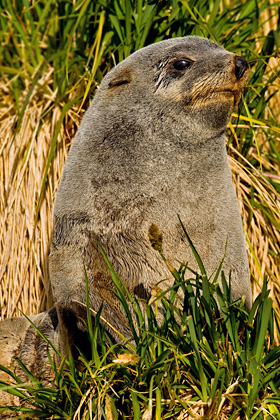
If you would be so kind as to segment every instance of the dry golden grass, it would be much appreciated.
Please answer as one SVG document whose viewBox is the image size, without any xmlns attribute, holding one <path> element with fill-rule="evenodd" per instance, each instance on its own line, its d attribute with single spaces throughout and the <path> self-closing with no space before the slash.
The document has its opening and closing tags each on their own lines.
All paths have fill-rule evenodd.
<svg viewBox="0 0 280 420">
<path fill-rule="evenodd" d="M 1 101 L 10 106 L 0 109 L 0 119 L 1 123 L 0 132 L 0 198 L 0 282 L 1 288 L 0 297 L 1 319 L 19 315 L 18 309 L 27 314 L 33 314 L 50 307 L 52 302 L 48 277 L 48 255 L 52 229 L 52 213 L 54 198 L 67 153 L 65 145 L 65 133 L 60 133 L 56 154 L 47 181 L 44 197 L 41 204 L 37 220 L 35 221 L 36 210 L 47 159 L 53 134 L 60 115 L 60 110 L 58 106 L 42 120 L 42 116 L 51 99 L 37 88 L 34 92 L 24 115 L 20 129 L 12 142 L 17 120 L 14 105 L 8 104 L 9 94 L 7 86 L 2 83 L 1 90 Z M 51 69 L 43 75 L 40 83 L 47 86 L 52 77 Z M 41 122 L 43 127 L 37 136 L 36 133 Z M 25 98 L 26 92 L 21 93 Z"/>
<path fill-rule="evenodd" d="M 279 198 L 275 201 L 275 190 L 264 175 L 246 162 L 246 166 L 242 164 L 246 159 L 239 154 L 239 160 L 235 159 L 231 156 L 229 158 L 237 193 L 240 210 L 243 222 L 248 251 L 250 269 L 253 279 L 252 284 L 253 296 L 256 297 L 260 292 L 265 274 L 270 278 L 269 286 L 272 290 L 271 295 L 274 300 L 274 306 L 278 312 L 280 305 L 279 297 L 280 293 L 280 267 L 278 263 L 279 258 L 268 252 L 268 248 L 276 254 L 280 255 L 280 231 L 276 229 L 274 225 L 266 221 L 262 212 L 253 208 L 249 198 L 252 184 L 255 189 L 255 197 L 259 197 L 264 198 L 272 213 L 280 226 L 280 209 Z M 236 156 L 236 149 L 234 153 Z"/>
</svg>

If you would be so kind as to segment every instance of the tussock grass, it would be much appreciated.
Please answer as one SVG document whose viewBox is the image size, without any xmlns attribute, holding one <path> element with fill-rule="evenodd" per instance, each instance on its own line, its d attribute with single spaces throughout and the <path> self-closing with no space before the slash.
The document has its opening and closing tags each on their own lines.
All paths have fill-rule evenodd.
<svg viewBox="0 0 280 420">
<path fill-rule="evenodd" d="M 48 277 L 48 252 L 51 235 L 53 202 L 69 147 L 91 96 L 104 75 L 113 65 L 126 57 L 136 49 L 164 38 L 194 34 L 208 37 L 220 43 L 230 50 L 244 55 L 250 63 L 252 70 L 244 102 L 229 128 L 228 149 L 246 234 L 255 297 L 259 292 L 266 273 L 269 277 L 277 319 L 276 325 L 279 330 L 280 303 L 279 298 L 280 268 L 279 167 L 280 158 L 279 135 L 279 59 L 277 55 L 279 40 L 279 4 L 268 0 L 223 2 L 212 0 L 206 4 L 203 0 L 158 2 L 148 1 L 73 1 L 40 0 L 34 3 L 23 0 L 16 2 L 3 0 L 0 15 L 0 69 L 1 73 L 0 110 L 0 294 L 1 318 L 18 315 L 18 308 L 28 314 L 50 307 L 52 302 Z"/>
<path fill-rule="evenodd" d="M 52 137 L 60 115 L 60 109 L 54 110 L 51 117 L 42 124 L 41 118 L 44 111 L 44 96 L 41 97 L 41 104 L 36 104 L 41 95 L 37 92 L 36 100 L 31 100 L 23 116 L 20 128 L 11 142 L 17 120 L 17 116 L 10 111 L 1 122 L 1 137 L 2 141 L 0 158 L 1 164 L 0 174 L 1 207 L 0 229 L 1 245 L 1 291 L 0 295 L 1 317 L 7 317 L 19 315 L 17 308 L 29 313 L 34 313 L 50 304 L 51 296 L 49 292 L 48 275 L 48 256 L 52 227 L 52 222 L 50 211 L 53 205 L 55 192 L 66 156 L 66 149 L 64 141 L 60 135 L 56 155 L 48 179 L 48 183 L 40 209 L 40 217 L 36 220 L 36 207 L 49 152 Z M 45 77 L 43 83 L 47 82 Z"/>
<path fill-rule="evenodd" d="M 21 362 L 21 367 L 29 379 L 29 383 L 21 382 L 16 372 L 6 370 L 16 384 L 13 388 L 1 381 L 0 388 L 13 395 L 21 397 L 21 407 L 1 407 L 0 411 L 8 416 L 13 413 L 21 419 L 28 418 L 85 420 L 90 419 L 146 419 L 181 419 L 236 420 L 275 419 L 280 417 L 280 367 L 279 363 L 280 347 L 275 347 L 273 340 L 273 311 L 266 280 L 249 314 L 244 306 L 244 300 L 233 301 L 230 288 L 222 272 L 222 262 L 214 278 L 208 278 L 198 254 L 193 250 L 202 273 L 196 273 L 185 263 L 178 270 L 172 269 L 175 284 L 167 291 L 153 294 L 148 301 L 133 299 L 107 260 L 115 287 L 115 291 L 130 327 L 134 343 L 112 344 L 101 322 L 102 306 L 92 324 L 91 311 L 87 305 L 88 319 L 87 327 L 92 356 L 90 361 L 80 352 L 78 370 L 70 353 L 68 360 L 64 359 L 58 364 L 49 356 L 54 378 L 47 388 L 40 378 L 34 377 Z M 163 319 L 159 324 L 156 311 L 162 311 Z M 222 287 L 216 282 L 220 272 L 222 276 Z M 179 303 L 178 296 L 184 296 L 184 300 Z"/>
</svg>

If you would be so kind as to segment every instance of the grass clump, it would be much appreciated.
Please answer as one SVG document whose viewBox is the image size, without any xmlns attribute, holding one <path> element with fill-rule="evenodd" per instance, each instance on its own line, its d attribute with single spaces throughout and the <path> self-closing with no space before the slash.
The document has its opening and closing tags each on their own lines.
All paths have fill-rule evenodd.
<svg viewBox="0 0 280 420">
<path fill-rule="evenodd" d="M 92 359 L 88 360 L 80 351 L 78 369 L 71 354 L 58 365 L 48 356 L 55 377 L 50 387 L 45 387 L 40 379 L 36 378 L 21 365 L 31 382 L 24 383 L 6 369 L 17 383 L 13 388 L 1 382 L 0 388 L 22 398 L 20 418 L 67 419 L 193 419 L 257 419 L 280 418 L 280 367 L 279 362 L 280 348 L 273 344 L 273 321 L 272 300 L 265 280 L 261 292 L 254 302 L 249 313 L 245 306 L 245 297 L 234 301 L 231 292 L 230 279 L 226 280 L 220 266 L 215 276 L 211 279 L 204 273 L 195 273 L 186 263 L 181 265 L 179 270 L 171 270 L 174 277 L 173 286 L 146 301 L 132 297 L 107 260 L 115 287 L 115 293 L 121 304 L 133 337 L 133 343 L 113 344 L 100 320 L 102 315 L 102 306 L 92 322 L 91 311 L 87 304 L 88 330 Z M 18 411 L 20 407 L 2 407 L 1 411 Z M 199 267 L 204 266 L 196 254 Z M 221 274 L 221 286 L 216 280 Z"/>
</svg>

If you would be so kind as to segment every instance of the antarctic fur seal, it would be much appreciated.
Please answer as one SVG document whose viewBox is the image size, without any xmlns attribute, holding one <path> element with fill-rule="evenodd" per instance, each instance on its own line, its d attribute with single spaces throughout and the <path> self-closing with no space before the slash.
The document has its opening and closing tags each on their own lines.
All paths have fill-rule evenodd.
<svg viewBox="0 0 280 420">
<path fill-rule="evenodd" d="M 137 51 L 110 71 L 103 80 L 83 119 L 68 156 L 55 202 L 54 215 L 54 231 L 50 257 L 50 277 L 57 308 L 61 331 L 74 331 L 73 338 L 77 335 L 85 301 L 85 268 L 88 276 L 91 308 L 96 311 L 103 302 L 103 316 L 113 327 L 126 334 L 126 326 L 113 291 L 112 280 L 99 248 L 100 243 L 117 273 L 133 295 L 144 297 L 149 294 L 151 286 L 164 279 L 167 288 L 171 283 L 171 276 L 157 251 L 153 249 L 147 235 L 151 224 L 156 224 L 163 236 L 163 253 L 170 264 L 178 267 L 178 261 L 189 261 L 192 268 L 196 263 L 178 220 L 178 214 L 201 257 L 208 275 L 214 273 L 226 250 L 223 266 L 226 276 L 231 272 L 232 290 L 235 299 L 245 294 L 247 307 L 251 307 L 251 293 L 248 263 L 241 221 L 225 146 L 225 132 L 232 113 L 240 98 L 249 73 L 246 60 L 206 39 L 192 36 L 165 40 Z"/>
<path fill-rule="evenodd" d="M 54 353 L 46 340 L 49 340 L 56 348 L 59 348 L 58 338 L 59 338 L 57 326 L 58 322 L 56 308 L 52 308 L 50 311 L 30 316 L 27 318 L 23 316 L 4 320 L 0 322 L 0 364 L 11 370 L 22 382 L 28 382 L 29 378 L 18 363 L 15 358 L 19 358 L 20 360 L 30 372 L 37 377 L 41 376 L 41 378 L 45 385 L 52 382 L 54 374 L 49 363 L 47 349 L 53 357 Z M 0 406 L 15 405 L 20 405 L 20 398 L 0 390 Z M 8 384 L 14 384 L 13 378 L 3 370 L 0 370 L 0 382 L 4 382 Z M 44 335 L 45 339 L 35 330 L 34 326 Z M 7 418 L 4 414 L 0 414 L 0 418 Z M 6 415 L 10 418 L 11 413 Z M 34 324 L 33 326 L 30 321 Z"/>
</svg>

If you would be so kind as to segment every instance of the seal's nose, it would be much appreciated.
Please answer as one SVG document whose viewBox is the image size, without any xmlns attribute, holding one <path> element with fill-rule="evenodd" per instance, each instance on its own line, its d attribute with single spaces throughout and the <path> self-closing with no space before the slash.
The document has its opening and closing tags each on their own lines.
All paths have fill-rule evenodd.
<svg viewBox="0 0 280 420">
<path fill-rule="evenodd" d="M 235 73 L 237 80 L 240 80 L 243 76 L 246 71 L 246 70 L 250 69 L 249 68 L 247 61 L 244 58 L 240 56 L 236 56 L 235 63 Z"/>
</svg>

